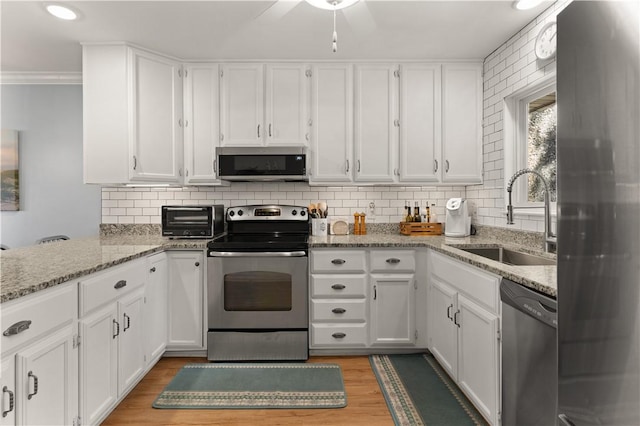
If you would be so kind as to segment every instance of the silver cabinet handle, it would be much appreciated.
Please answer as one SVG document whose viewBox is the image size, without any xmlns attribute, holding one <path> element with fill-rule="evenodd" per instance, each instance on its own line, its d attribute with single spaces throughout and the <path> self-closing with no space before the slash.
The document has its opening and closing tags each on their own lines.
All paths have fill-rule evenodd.
<svg viewBox="0 0 640 426">
<path fill-rule="evenodd" d="M 34 382 L 33 387 L 33 393 L 28 393 L 28 400 L 31 400 L 33 396 L 37 395 L 38 391 L 38 387 L 39 381 L 37 376 L 31 371 L 29 371 L 28 373 L 28 377 L 29 381 L 32 377 Z"/>
<path fill-rule="evenodd" d="M 357 172 L 359 173 L 361 169 L 361 167 L 360 160 L 357 160 Z"/>
<path fill-rule="evenodd" d="M 5 385 L 2 390 L 3 392 L 3 398 L 5 393 L 9 393 L 9 406 L 8 410 L 4 410 L 2 413 L 2 417 L 6 417 L 8 413 L 14 410 L 14 392 L 8 389 Z"/>
<path fill-rule="evenodd" d="M 447 160 L 445 160 L 445 172 L 447 173 L 449 172 L 450 164 L 449 166 L 449 161 Z"/>
<path fill-rule="evenodd" d="M 133 159 L 134 163 L 133 170 L 136 170 L 137 166 L 137 159 L 135 155 L 134 154 Z"/>
<path fill-rule="evenodd" d="M 396 264 L 400 263 L 400 259 L 396 258 L 388 258 L 387 260 L 386 258 L 386 263 L 392 264 Z"/>
<path fill-rule="evenodd" d="M 119 336 L 120 330 L 120 326 L 118 322 L 114 319 L 112 319 L 114 327 L 115 325 L 116 330 L 112 337 L 114 339 Z"/>
<path fill-rule="evenodd" d="M 213 163 L 213 172 L 216 173 L 217 173 L 217 160 L 214 160 Z"/>
<path fill-rule="evenodd" d="M 189 172 L 188 169 L 185 169 L 185 176 L 188 177 L 189 176 Z"/>
<path fill-rule="evenodd" d="M 188 127 L 189 121 L 187 120 L 185 120 L 185 127 Z"/>
<path fill-rule="evenodd" d="M 337 333 L 333 333 L 332 336 L 333 337 L 337 339 L 341 339 L 347 336 L 346 335 L 346 334 L 342 332 L 335 332 Z"/>
<path fill-rule="evenodd" d="M 375 284 L 373 288 L 374 290 L 374 300 L 378 299 L 377 298 L 377 287 Z"/>
<path fill-rule="evenodd" d="M 123 315 L 123 322 L 124 326 L 123 328 L 123 332 L 126 332 L 130 327 L 130 318 L 125 312 Z"/>
<path fill-rule="evenodd" d="M 306 141 L 309 141 L 310 139 L 309 133 L 306 133 L 305 136 Z"/>
<path fill-rule="evenodd" d="M 434 160 L 434 173 L 438 171 L 438 161 L 436 160 Z"/>
<path fill-rule="evenodd" d="M 350 169 L 349 165 L 349 161 L 347 158 L 346 163 L 346 170 L 347 174 L 349 171 L 349 167 Z"/>
<path fill-rule="evenodd" d="M 272 137 L 272 125 L 270 122 L 269 127 L 269 137 Z"/>
<path fill-rule="evenodd" d="M 220 135 L 220 140 L 221 142 L 224 141 L 224 135 L 222 132 Z"/>
<path fill-rule="evenodd" d="M 454 317 L 453 320 L 454 324 L 458 326 L 460 329 L 460 323 L 458 321 L 458 315 L 460 314 L 460 310 L 458 310 L 454 313 Z"/>
<path fill-rule="evenodd" d="M 179 126 L 182 127 L 183 127 L 183 123 L 182 119 L 179 119 L 178 122 Z"/>
<path fill-rule="evenodd" d="M 336 308 L 332 309 L 332 312 L 336 314 L 342 314 L 346 312 L 347 311 L 343 308 Z"/>
<path fill-rule="evenodd" d="M 152 267 L 150 270 L 151 274 L 152 273 L 156 272 L 156 267 Z"/>
<path fill-rule="evenodd" d="M 115 289 L 120 289 L 126 286 L 127 285 L 127 281 L 125 280 L 119 280 L 114 286 Z"/>
<path fill-rule="evenodd" d="M 29 320 L 22 320 L 8 327 L 3 333 L 4 336 L 9 336 L 16 335 L 24 331 L 28 330 L 33 321 Z"/>
<path fill-rule="evenodd" d="M 451 315 L 451 311 L 453 307 L 453 304 L 452 304 L 447 307 L 447 317 L 451 320 L 453 320 L 453 317 Z"/>
<path fill-rule="evenodd" d="M 337 290 L 342 290 L 346 288 L 346 286 L 342 284 L 333 284 L 331 287 L 332 289 Z"/>
<path fill-rule="evenodd" d="M 347 262 L 343 259 L 334 259 L 330 261 L 332 262 L 331 263 L 335 265 L 341 265 Z"/>
<path fill-rule="evenodd" d="M 182 176 L 183 175 L 182 168 L 179 168 L 179 176 Z"/>
<path fill-rule="evenodd" d="M 261 137 L 260 134 L 260 124 L 258 124 L 257 127 L 257 138 L 259 139 Z"/>
</svg>

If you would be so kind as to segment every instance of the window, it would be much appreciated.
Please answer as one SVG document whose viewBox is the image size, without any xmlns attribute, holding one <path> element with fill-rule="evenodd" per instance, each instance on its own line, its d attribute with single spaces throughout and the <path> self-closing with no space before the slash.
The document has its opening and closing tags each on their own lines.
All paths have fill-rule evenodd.
<svg viewBox="0 0 640 426">
<path fill-rule="evenodd" d="M 556 138 L 557 110 L 556 101 L 555 78 L 547 78 L 543 82 L 516 93 L 505 100 L 505 186 L 516 171 L 527 168 L 537 171 L 544 177 L 549 187 L 549 195 L 552 202 L 556 202 Z M 527 174 L 514 181 L 513 194 L 514 205 L 518 207 L 541 207 L 544 199 L 544 185 L 535 174 Z"/>
</svg>

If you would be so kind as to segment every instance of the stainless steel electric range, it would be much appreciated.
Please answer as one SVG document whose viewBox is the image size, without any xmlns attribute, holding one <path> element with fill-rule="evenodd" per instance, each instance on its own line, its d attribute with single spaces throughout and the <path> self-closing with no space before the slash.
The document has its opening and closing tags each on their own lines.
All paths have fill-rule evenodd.
<svg viewBox="0 0 640 426">
<path fill-rule="evenodd" d="M 227 208 L 227 233 L 211 241 L 208 246 L 208 359 L 212 361 L 276 360 L 306 360 L 308 356 L 308 249 L 309 221 L 307 207 L 280 205 L 253 205 Z"/>
</svg>

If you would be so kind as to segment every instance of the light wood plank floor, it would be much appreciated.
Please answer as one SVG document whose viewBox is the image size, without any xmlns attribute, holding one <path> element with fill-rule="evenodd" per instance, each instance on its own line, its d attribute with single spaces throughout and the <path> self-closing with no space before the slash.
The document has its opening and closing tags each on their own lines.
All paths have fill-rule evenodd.
<svg viewBox="0 0 640 426">
<path fill-rule="evenodd" d="M 102 424 L 107 425 L 285 425 L 394 425 L 367 356 L 342 357 L 311 357 L 309 362 L 335 363 L 341 366 L 347 395 L 347 407 L 339 409 L 304 409 L 290 410 L 286 409 L 254 410 L 194 410 L 188 409 L 178 410 L 156 409 L 151 407 L 154 400 L 184 364 L 192 362 L 207 362 L 202 358 L 162 358 Z"/>
</svg>

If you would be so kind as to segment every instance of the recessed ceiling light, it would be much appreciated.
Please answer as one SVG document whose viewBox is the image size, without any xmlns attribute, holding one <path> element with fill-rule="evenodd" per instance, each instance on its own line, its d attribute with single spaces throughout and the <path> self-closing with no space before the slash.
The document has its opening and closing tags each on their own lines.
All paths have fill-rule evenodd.
<svg viewBox="0 0 640 426">
<path fill-rule="evenodd" d="M 310 4 L 315 7 L 328 10 L 338 10 L 346 8 L 358 2 L 358 0 L 305 0 Z"/>
<path fill-rule="evenodd" d="M 513 5 L 515 9 L 522 10 L 526 10 L 531 9 L 537 6 L 542 3 L 543 0 L 516 0 Z"/>
<path fill-rule="evenodd" d="M 78 18 L 78 14 L 73 10 L 68 7 L 58 4 L 48 4 L 45 9 L 52 15 L 60 19 L 67 20 L 75 20 Z"/>
</svg>

